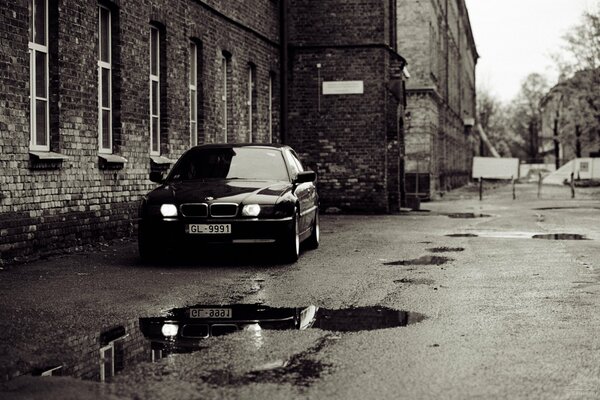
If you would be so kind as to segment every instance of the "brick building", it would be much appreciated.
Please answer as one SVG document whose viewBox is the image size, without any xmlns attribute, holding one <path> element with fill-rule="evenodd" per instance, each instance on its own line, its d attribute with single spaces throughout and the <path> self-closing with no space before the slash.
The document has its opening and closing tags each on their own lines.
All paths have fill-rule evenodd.
<svg viewBox="0 0 600 400">
<path fill-rule="evenodd" d="M 166 169 L 190 144 L 223 141 L 278 141 L 279 111 L 279 10 L 278 3 L 270 0 L 235 1 L 47 0 L 14 0 L 0 5 L 0 185 L 0 259 L 10 259 L 128 234 L 134 230 L 139 199 L 153 186 L 148 179 L 150 168 Z"/>
<path fill-rule="evenodd" d="M 323 207 L 334 206 L 342 209 L 376 212 L 388 212 L 398 210 L 402 193 L 402 168 L 401 159 L 403 139 L 402 127 L 403 115 L 402 71 L 406 61 L 396 52 L 395 0 L 326 0 L 317 2 L 309 0 L 291 0 L 289 4 L 289 143 L 299 150 L 319 175 L 319 187 Z M 399 86 L 399 96 L 394 96 L 390 89 L 395 84 Z"/>
<path fill-rule="evenodd" d="M 398 32 L 396 0 L 326 0 L 318 2 L 303 0 L 255 0 L 233 1 L 205 0 L 16 0 L 0 4 L 0 261 L 21 258 L 134 233 L 139 198 L 154 186 L 148 179 L 150 170 L 167 169 L 191 144 L 219 142 L 287 142 L 296 148 L 311 167 L 318 171 L 323 207 L 335 206 L 347 210 L 387 212 L 399 209 L 402 193 L 403 116 L 405 105 L 402 76 L 405 60 L 397 53 Z"/>
<path fill-rule="evenodd" d="M 405 128 L 406 166 L 406 185 L 407 195 L 428 198 L 468 182 L 470 174 L 476 138 L 470 135 L 475 116 L 475 67 L 478 57 L 464 0 L 433 0 L 424 2 L 415 0 L 397 0 L 398 49 L 406 58 L 412 75 L 407 84 L 407 114 Z"/>
</svg>

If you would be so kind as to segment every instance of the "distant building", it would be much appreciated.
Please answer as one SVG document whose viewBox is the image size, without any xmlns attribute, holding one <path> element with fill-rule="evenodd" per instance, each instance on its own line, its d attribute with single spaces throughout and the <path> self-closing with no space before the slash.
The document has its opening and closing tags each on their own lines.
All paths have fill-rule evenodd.
<svg viewBox="0 0 600 400">
<path fill-rule="evenodd" d="M 600 104 L 600 96 L 597 91 L 600 84 L 600 69 L 578 71 L 574 76 L 555 85 L 542 99 L 540 103 L 541 111 L 541 127 L 539 139 L 539 152 L 545 163 L 551 163 L 558 167 L 575 158 L 586 157 L 600 157 L 600 112 L 598 108 Z"/>
<path fill-rule="evenodd" d="M 476 139 L 471 137 L 471 128 L 474 124 L 476 109 L 475 67 L 478 57 L 467 10 L 464 0 L 434 0 L 425 2 L 416 0 L 397 0 L 397 26 L 398 50 L 406 57 L 411 76 L 407 83 L 407 116 L 405 124 L 406 168 L 406 180 L 407 194 L 426 198 L 468 183 Z"/>
</svg>

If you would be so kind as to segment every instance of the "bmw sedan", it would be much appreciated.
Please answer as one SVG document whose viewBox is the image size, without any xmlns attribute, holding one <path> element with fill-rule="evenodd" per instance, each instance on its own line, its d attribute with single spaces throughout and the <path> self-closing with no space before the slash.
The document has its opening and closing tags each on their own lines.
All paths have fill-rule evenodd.
<svg viewBox="0 0 600 400">
<path fill-rule="evenodd" d="M 274 246 L 285 262 L 294 262 L 299 258 L 301 241 L 309 248 L 316 248 L 319 244 L 319 228 L 318 197 L 314 182 L 316 178 L 315 172 L 305 170 L 294 150 L 288 146 L 276 144 L 210 144 L 193 147 L 183 154 L 165 179 L 160 173 L 150 173 L 150 179 L 161 185 L 145 196 L 140 207 L 138 238 L 139 251 L 142 259 L 149 260 L 162 256 L 175 247 L 193 248 L 200 245 L 217 243 L 232 244 L 262 244 Z"/>
</svg>

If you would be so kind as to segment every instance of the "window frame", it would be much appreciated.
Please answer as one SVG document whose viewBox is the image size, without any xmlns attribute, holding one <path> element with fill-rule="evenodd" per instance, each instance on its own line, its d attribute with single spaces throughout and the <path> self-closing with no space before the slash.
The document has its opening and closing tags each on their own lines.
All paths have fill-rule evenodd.
<svg viewBox="0 0 600 400">
<path fill-rule="evenodd" d="M 150 124 L 149 128 L 150 132 L 150 155 L 160 155 L 161 108 L 160 93 L 161 91 L 160 86 L 161 82 L 160 69 L 160 52 L 161 48 L 160 43 L 161 37 L 161 33 L 159 28 L 151 24 L 150 28 L 149 53 L 150 58 L 149 67 L 149 95 L 150 107 L 149 111 L 150 117 Z M 156 67 L 156 74 L 153 74 L 152 68 L 153 56 L 153 51 L 155 51 Z M 155 134 L 153 121 L 156 119 L 158 132 Z M 153 43 L 153 31 L 156 31 L 156 43 Z M 156 114 L 153 113 L 153 106 L 156 101 Z M 153 92 L 153 85 L 156 81 L 156 93 Z M 155 144 L 154 137 L 156 135 L 157 140 Z"/>
<path fill-rule="evenodd" d="M 99 153 L 108 154 L 113 154 L 113 90 L 112 83 L 113 79 L 112 62 L 112 12 L 108 7 L 98 4 L 98 31 L 99 35 L 98 44 L 99 47 L 98 52 L 98 131 Z M 103 9 L 108 15 L 108 24 L 107 28 L 108 36 L 108 61 L 102 61 L 102 13 Z M 103 91 L 105 83 L 102 78 L 103 70 L 108 70 L 108 106 L 103 106 Z M 108 129 L 108 147 L 104 147 L 103 115 L 106 110 L 109 114 Z"/>
<path fill-rule="evenodd" d="M 29 22 L 30 26 L 28 45 L 30 68 L 30 74 L 29 78 L 30 88 L 29 92 L 30 110 L 30 140 L 29 149 L 36 151 L 50 151 L 50 126 L 49 99 L 50 95 L 49 74 L 49 31 L 48 0 L 41 0 L 44 4 L 44 44 L 35 43 L 36 27 L 36 0 L 30 0 L 28 4 L 30 8 L 29 13 L 30 18 Z M 45 144 L 37 144 L 37 101 L 45 101 Z M 43 54 L 44 58 L 45 72 L 44 70 L 45 97 L 41 97 L 37 95 L 38 87 L 36 79 L 37 73 L 36 57 L 38 53 Z"/>
</svg>

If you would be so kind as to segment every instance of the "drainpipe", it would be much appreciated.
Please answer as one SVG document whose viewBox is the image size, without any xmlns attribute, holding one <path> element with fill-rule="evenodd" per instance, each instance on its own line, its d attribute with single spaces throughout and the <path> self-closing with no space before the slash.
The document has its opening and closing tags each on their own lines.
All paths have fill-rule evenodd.
<svg viewBox="0 0 600 400">
<path fill-rule="evenodd" d="M 288 0 L 279 0 L 280 7 L 279 11 L 280 27 L 280 139 L 281 143 L 286 144 L 287 140 L 288 122 L 288 63 L 289 65 L 288 56 Z"/>
</svg>

